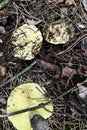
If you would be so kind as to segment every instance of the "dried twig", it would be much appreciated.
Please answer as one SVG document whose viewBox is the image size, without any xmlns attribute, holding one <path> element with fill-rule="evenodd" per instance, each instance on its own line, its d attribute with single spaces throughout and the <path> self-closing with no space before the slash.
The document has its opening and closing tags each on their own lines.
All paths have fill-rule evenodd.
<svg viewBox="0 0 87 130">
<path fill-rule="evenodd" d="M 72 50 L 83 38 L 87 37 L 87 33 L 85 34 L 84 34 L 80 36 L 79 37 L 74 43 L 65 50 L 60 52 L 57 54 L 55 55 L 60 55 L 68 52 Z"/>
</svg>

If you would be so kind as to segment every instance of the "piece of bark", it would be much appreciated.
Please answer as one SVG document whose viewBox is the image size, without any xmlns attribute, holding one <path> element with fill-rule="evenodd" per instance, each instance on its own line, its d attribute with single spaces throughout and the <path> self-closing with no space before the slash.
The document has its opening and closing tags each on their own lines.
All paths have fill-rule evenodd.
<svg viewBox="0 0 87 130">
<path fill-rule="evenodd" d="M 38 66 L 39 66 L 46 70 L 57 70 L 58 68 L 58 66 L 48 62 L 46 62 L 42 60 L 37 59 L 36 61 Z"/>
</svg>

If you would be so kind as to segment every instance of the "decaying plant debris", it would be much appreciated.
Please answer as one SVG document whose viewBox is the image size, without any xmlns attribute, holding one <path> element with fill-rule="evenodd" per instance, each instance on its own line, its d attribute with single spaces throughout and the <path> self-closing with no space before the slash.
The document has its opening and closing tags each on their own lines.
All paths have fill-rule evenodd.
<svg viewBox="0 0 87 130">
<path fill-rule="evenodd" d="M 47 97 L 53 100 L 54 110 L 53 115 L 47 120 L 49 125 L 52 130 L 81 130 L 79 129 L 85 130 L 87 127 L 87 96 L 85 91 L 85 98 L 81 98 L 81 94 L 79 88 L 79 84 L 81 86 L 81 90 L 86 90 L 87 84 L 87 14 L 83 4 L 83 0 L 75 0 L 71 1 L 65 0 L 66 1 L 50 0 L 14 0 L 12 1 L 8 1 L 5 5 L 5 2 L 3 8 L 0 7 L 0 27 L 3 28 L 4 32 L 0 30 L 0 66 L 5 68 L 4 76 L 2 73 L 1 67 L 0 72 L 0 115 L 6 115 L 6 106 L 7 100 L 12 90 L 17 86 L 23 83 L 27 83 L 34 82 L 44 86 L 47 91 Z M 15 46 L 11 44 L 13 34 L 17 28 L 24 24 L 32 24 L 36 26 L 41 32 L 43 34 L 49 26 L 60 19 L 65 21 L 69 21 L 73 26 L 75 30 L 74 35 L 71 39 L 64 44 L 60 45 L 49 44 L 44 37 L 42 45 L 40 52 L 36 55 L 34 59 L 30 61 L 26 60 L 26 61 L 20 59 L 14 56 L 13 51 Z M 0 117 L 0 129 L 3 130 L 10 130 L 8 129 L 17 130 L 13 126 L 9 121 L 7 117 L 2 118 Z M 0 0 L 0 4 L 3 2 Z M 68 91 L 72 89 L 74 91 Z M 54 100 L 56 98 L 59 100 Z M 69 31 L 71 30 L 66 30 Z"/>
</svg>

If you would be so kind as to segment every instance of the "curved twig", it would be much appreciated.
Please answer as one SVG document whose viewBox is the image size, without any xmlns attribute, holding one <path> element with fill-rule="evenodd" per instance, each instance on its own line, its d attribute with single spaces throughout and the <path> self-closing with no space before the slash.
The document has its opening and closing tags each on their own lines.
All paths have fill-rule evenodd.
<svg viewBox="0 0 87 130">
<path fill-rule="evenodd" d="M 68 52 L 72 50 L 83 38 L 87 37 L 87 32 L 86 34 L 80 35 L 78 39 L 71 45 L 65 50 L 58 53 L 55 55 L 60 55 Z"/>
</svg>

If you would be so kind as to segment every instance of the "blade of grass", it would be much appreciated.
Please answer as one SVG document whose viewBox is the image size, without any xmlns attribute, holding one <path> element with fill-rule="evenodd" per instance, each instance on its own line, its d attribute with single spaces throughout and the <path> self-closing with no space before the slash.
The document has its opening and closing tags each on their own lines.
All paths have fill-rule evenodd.
<svg viewBox="0 0 87 130">
<path fill-rule="evenodd" d="M 16 76 L 14 76 L 2 84 L 1 83 L 0 88 L 3 87 L 12 81 L 16 78 L 17 78 L 21 75 L 26 72 L 33 67 L 36 63 L 36 61 L 34 61 L 34 62 L 30 64 L 27 68 L 23 69 L 22 71 L 17 74 L 14 75 Z"/>
<path fill-rule="evenodd" d="M 62 94 L 56 98 L 45 103 L 39 104 L 39 105 L 34 107 L 28 108 L 14 112 L 6 114 L 9 116 L 11 116 L 23 113 L 29 111 L 33 111 L 40 108 L 44 108 L 44 106 L 49 104 L 50 103 L 54 103 L 52 102 L 56 101 L 60 99 L 67 94 L 71 92 L 78 87 L 76 86 L 72 88 Z"/>
</svg>

